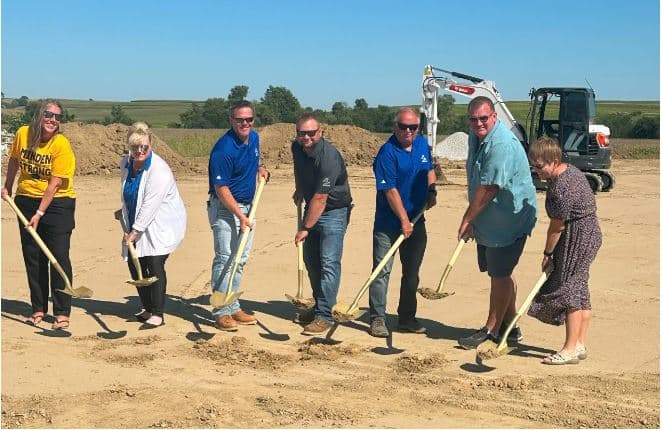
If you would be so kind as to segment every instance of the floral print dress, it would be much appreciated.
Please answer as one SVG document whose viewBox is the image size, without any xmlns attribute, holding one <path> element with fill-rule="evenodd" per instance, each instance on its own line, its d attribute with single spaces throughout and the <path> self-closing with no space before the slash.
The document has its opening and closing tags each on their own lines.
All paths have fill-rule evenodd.
<svg viewBox="0 0 662 430">
<path fill-rule="evenodd" d="M 590 267 L 602 243 L 602 235 L 596 214 L 596 204 L 594 195 L 583 173 L 571 164 L 558 178 L 549 181 L 546 197 L 545 206 L 548 217 L 565 221 L 565 228 L 554 251 L 552 260 L 554 265 L 553 271 L 533 301 L 528 314 L 547 324 L 558 325 L 564 324 L 567 312 L 578 310 L 591 310 L 591 305 L 588 284 Z"/>
</svg>

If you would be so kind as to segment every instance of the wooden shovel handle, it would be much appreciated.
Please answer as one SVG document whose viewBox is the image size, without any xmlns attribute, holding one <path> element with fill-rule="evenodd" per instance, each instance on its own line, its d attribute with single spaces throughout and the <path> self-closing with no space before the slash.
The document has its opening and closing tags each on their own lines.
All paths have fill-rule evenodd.
<svg viewBox="0 0 662 430">
<path fill-rule="evenodd" d="M 547 279 L 553 268 L 553 264 L 548 264 L 543 272 L 518 310 L 514 318 L 507 327 L 505 332 L 500 334 L 501 335 L 501 339 L 496 350 L 499 351 L 505 348 L 507 343 L 507 336 L 515 326 L 517 322 L 529 308 L 534 298 Z"/>
<path fill-rule="evenodd" d="M 358 306 L 358 303 L 369 287 L 389 260 L 394 254 L 405 239 L 404 234 L 401 234 L 396 240 L 378 264 L 373 270 L 368 279 L 363 285 L 356 297 L 349 307 L 347 313 L 351 314 Z M 425 208 L 411 221 L 411 225 L 415 225 L 425 212 Z"/>
<path fill-rule="evenodd" d="M 232 288 L 232 284 L 238 267 L 241 256 L 242 255 L 248 239 L 248 234 L 250 230 L 250 227 L 248 227 L 242 231 L 240 242 L 232 264 L 228 285 L 228 292 L 230 292 Z M 264 178 L 260 177 L 257 189 L 254 196 L 249 213 L 248 218 L 251 223 L 255 218 L 255 216 L 258 205 L 264 186 L 266 182 Z"/>
<path fill-rule="evenodd" d="M 33 227 L 29 225 L 29 222 L 20 210 L 16 205 L 12 197 L 6 195 L 5 200 L 16 214 L 29 233 L 34 239 L 51 264 L 61 276 L 65 283 L 65 290 L 72 291 L 70 280 L 54 256 L 40 237 Z"/>
</svg>

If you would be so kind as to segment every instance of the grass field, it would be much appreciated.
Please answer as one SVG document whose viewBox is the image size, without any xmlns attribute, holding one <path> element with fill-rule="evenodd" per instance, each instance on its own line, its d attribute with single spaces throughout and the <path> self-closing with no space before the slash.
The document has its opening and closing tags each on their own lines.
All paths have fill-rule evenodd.
<svg viewBox="0 0 662 430">
<path fill-rule="evenodd" d="M 186 157 L 203 157 L 208 156 L 212 147 L 219 137 L 223 135 L 226 131 L 221 129 L 190 129 L 168 128 L 154 129 L 154 134 L 163 140 L 174 150 Z"/>
<path fill-rule="evenodd" d="M 598 117 L 613 113 L 624 112 L 640 112 L 644 115 L 660 115 L 659 101 L 596 101 L 596 113 Z M 517 121 L 521 124 L 526 124 L 529 113 L 530 106 L 529 101 L 507 101 L 506 105 Z M 467 104 L 460 105 L 456 104 L 453 112 L 457 115 L 466 115 Z"/>
<path fill-rule="evenodd" d="M 112 107 L 118 105 L 135 121 L 145 121 L 153 128 L 164 128 L 180 120 L 179 115 L 190 109 L 193 103 L 203 103 L 202 101 L 180 100 L 137 100 L 128 102 L 62 99 L 62 103 L 66 110 L 75 115 L 75 120 L 83 122 L 94 121 L 101 122 L 105 116 L 109 116 Z M 645 115 L 659 115 L 659 101 L 597 101 L 597 116 L 618 112 L 640 112 Z M 507 106 L 519 123 L 525 124 L 529 111 L 529 101 L 508 101 Z M 466 115 L 467 104 L 454 104 L 454 113 L 458 115 Z M 7 109 L 3 112 L 19 112 L 15 109 Z"/>
<path fill-rule="evenodd" d="M 190 109 L 194 101 L 166 100 L 141 100 L 126 102 L 106 101 L 62 100 L 63 105 L 66 110 L 75 115 L 75 120 L 83 122 L 92 121 L 101 121 L 106 116 L 110 116 L 111 108 L 116 105 L 121 106 L 125 113 L 131 118 L 136 121 L 145 121 L 153 128 L 166 127 L 171 124 L 179 121 L 179 115 Z"/>
</svg>

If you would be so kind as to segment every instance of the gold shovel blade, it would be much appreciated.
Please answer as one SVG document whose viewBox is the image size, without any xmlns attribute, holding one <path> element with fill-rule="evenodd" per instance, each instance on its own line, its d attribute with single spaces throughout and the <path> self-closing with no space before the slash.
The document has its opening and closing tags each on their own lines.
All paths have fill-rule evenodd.
<svg viewBox="0 0 662 430">
<path fill-rule="evenodd" d="M 455 294 L 455 292 L 443 292 L 430 288 L 420 288 L 417 290 L 420 295 L 426 299 L 431 300 L 436 300 L 448 297 Z"/>
<path fill-rule="evenodd" d="M 93 292 L 90 288 L 84 287 L 70 288 L 72 287 L 66 287 L 63 289 L 58 291 L 65 294 L 69 295 L 75 298 L 90 298 L 93 296 Z"/>
<path fill-rule="evenodd" d="M 340 322 L 347 322 L 359 318 L 366 312 L 357 308 L 351 309 L 349 305 L 340 303 L 337 303 L 332 309 L 332 315 L 335 321 Z"/>
<path fill-rule="evenodd" d="M 233 303 L 243 294 L 243 292 L 229 293 L 223 293 L 218 291 L 214 291 L 210 298 L 210 304 L 215 308 L 223 307 Z"/>
<path fill-rule="evenodd" d="M 306 310 L 310 309 L 315 306 L 315 301 L 313 298 L 295 297 L 288 294 L 284 294 L 292 303 L 295 307 L 299 309 Z"/>
<path fill-rule="evenodd" d="M 141 280 L 136 280 L 130 279 L 132 280 L 127 280 L 126 283 L 133 285 L 137 287 L 145 287 L 151 285 L 157 281 L 159 279 L 156 277 L 148 277 L 150 278 L 139 279 Z"/>
<path fill-rule="evenodd" d="M 515 349 L 514 347 L 509 347 L 505 345 L 500 349 L 498 344 L 490 340 L 484 342 L 477 347 L 476 357 L 476 361 L 480 363 L 487 360 L 494 359 L 507 354 Z"/>
</svg>

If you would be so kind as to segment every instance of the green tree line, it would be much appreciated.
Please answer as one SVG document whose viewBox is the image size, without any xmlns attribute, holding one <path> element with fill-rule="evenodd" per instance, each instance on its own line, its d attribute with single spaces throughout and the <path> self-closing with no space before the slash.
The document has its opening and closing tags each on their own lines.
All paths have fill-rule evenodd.
<svg viewBox="0 0 662 430">
<path fill-rule="evenodd" d="M 398 107 L 380 105 L 371 108 L 363 97 L 355 99 L 352 106 L 342 100 L 334 102 L 330 111 L 301 106 L 300 102 L 288 88 L 281 86 L 269 86 L 260 100 L 253 100 L 257 127 L 280 122 L 294 123 L 302 112 L 313 112 L 323 123 L 354 125 L 375 132 L 386 133 L 392 131 L 392 121 Z M 248 99 L 249 86 L 237 85 L 231 88 L 226 98 L 210 98 L 203 102 L 193 103 L 191 108 L 179 115 L 179 121 L 168 125 L 172 128 L 229 128 L 229 108 L 237 101 Z M 597 116 L 596 122 L 610 127 L 612 138 L 636 138 L 659 139 L 659 115 L 645 114 L 639 111 L 610 113 Z M 455 107 L 455 102 L 452 96 L 446 94 L 439 97 L 438 104 L 438 115 L 439 121 L 437 129 L 438 134 L 450 134 L 457 131 L 468 131 L 465 115 Z M 3 128 L 12 133 L 22 125 L 30 123 L 32 116 L 38 105 L 38 101 L 31 101 L 25 96 L 11 100 L 7 107 L 25 107 L 23 114 L 2 113 Z M 100 120 L 88 121 L 107 125 L 113 123 L 130 124 L 134 121 L 119 104 L 111 107 L 109 114 Z M 64 109 L 64 122 L 74 121 L 75 117 Z"/>
</svg>

